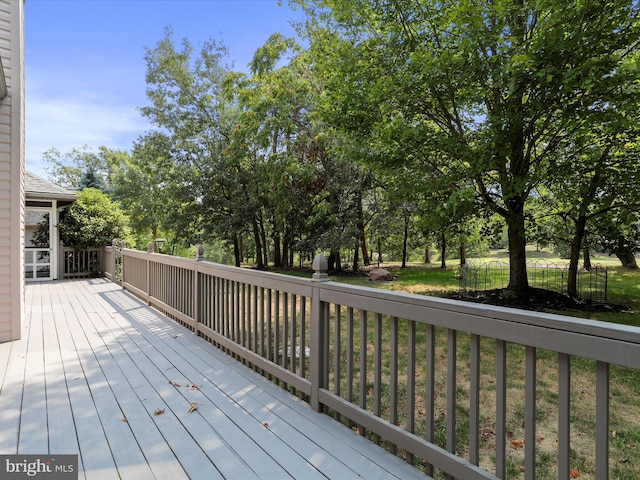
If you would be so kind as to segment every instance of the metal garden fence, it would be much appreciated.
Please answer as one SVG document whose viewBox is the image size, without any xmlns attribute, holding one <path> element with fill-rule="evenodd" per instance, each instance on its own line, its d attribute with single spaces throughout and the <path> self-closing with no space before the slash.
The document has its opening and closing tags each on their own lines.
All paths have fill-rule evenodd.
<svg viewBox="0 0 640 480">
<path fill-rule="evenodd" d="M 461 293 L 470 293 L 488 291 L 507 288 L 509 280 L 509 266 L 506 262 L 498 261 L 479 263 L 469 261 L 460 268 L 459 283 L 459 289 Z M 530 287 L 548 290 L 564 294 L 567 294 L 568 266 L 550 262 L 537 260 L 526 263 Z M 607 267 L 600 265 L 596 265 L 589 269 L 582 267 L 577 272 L 577 294 L 580 299 L 595 304 L 607 304 L 608 276 Z"/>
</svg>

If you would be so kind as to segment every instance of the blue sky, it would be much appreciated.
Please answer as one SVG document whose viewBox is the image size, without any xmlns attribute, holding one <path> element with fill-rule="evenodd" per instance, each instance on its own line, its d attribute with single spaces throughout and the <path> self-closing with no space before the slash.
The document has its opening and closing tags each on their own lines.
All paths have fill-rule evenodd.
<svg viewBox="0 0 640 480">
<path fill-rule="evenodd" d="M 26 133 L 26 167 L 34 173 L 46 177 L 41 154 L 53 146 L 63 153 L 85 145 L 95 149 L 100 145 L 128 150 L 137 137 L 152 127 L 136 108 L 146 105 L 144 48 L 153 46 L 163 37 L 165 27 L 172 26 L 176 44 L 186 37 L 196 48 L 209 38 L 223 41 L 229 50 L 229 60 L 240 70 L 245 70 L 254 52 L 274 31 L 293 37 L 292 20 L 301 18 L 301 13 L 288 7 L 286 0 L 279 6 L 277 0 L 28 0 L 25 5 Z"/>
</svg>

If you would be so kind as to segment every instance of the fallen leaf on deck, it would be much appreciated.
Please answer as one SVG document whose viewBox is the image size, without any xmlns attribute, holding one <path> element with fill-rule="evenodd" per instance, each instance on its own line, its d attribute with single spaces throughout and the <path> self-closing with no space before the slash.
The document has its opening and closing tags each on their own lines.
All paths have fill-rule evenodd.
<svg viewBox="0 0 640 480">
<path fill-rule="evenodd" d="M 154 411 L 154 415 L 160 415 L 165 413 L 165 409 L 157 409 Z"/>
<path fill-rule="evenodd" d="M 267 422 L 263 423 L 263 426 L 266 428 L 270 427 L 269 426 L 269 424 L 270 423 Z"/>
<path fill-rule="evenodd" d="M 197 410 L 198 410 L 198 406 L 197 402 L 192 402 L 190 408 L 188 409 L 188 413 L 192 413 Z"/>
<path fill-rule="evenodd" d="M 581 475 L 580 474 L 578 471 L 572 469 L 570 471 L 570 477 L 573 478 L 577 478 Z"/>
<path fill-rule="evenodd" d="M 129 422 L 128 421 L 126 417 L 124 417 L 120 419 L 122 420 L 120 421 L 127 423 L 125 422 Z"/>
<path fill-rule="evenodd" d="M 176 387 L 181 387 L 181 384 L 176 383 L 170 380 L 168 383 L 171 385 L 175 386 Z"/>
</svg>

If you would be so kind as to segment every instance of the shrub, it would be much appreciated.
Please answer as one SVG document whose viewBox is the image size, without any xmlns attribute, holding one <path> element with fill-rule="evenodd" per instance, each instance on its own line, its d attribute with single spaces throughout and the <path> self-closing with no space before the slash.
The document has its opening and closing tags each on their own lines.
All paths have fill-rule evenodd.
<svg viewBox="0 0 640 480">
<path fill-rule="evenodd" d="M 117 203 L 112 202 L 107 195 L 94 188 L 87 188 L 82 191 L 77 201 L 68 208 L 62 215 L 59 225 L 60 237 L 64 244 L 77 250 L 81 250 L 90 247 L 97 247 L 111 244 L 112 239 L 127 239 L 130 234 L 128 226 L 128 219 Z"/>
</svg>

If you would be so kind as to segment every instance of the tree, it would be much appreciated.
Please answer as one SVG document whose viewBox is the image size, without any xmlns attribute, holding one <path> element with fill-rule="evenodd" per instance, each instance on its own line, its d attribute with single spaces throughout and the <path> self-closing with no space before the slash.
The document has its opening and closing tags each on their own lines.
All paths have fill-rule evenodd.
<svg viewBox="0 0 640 480">
<path fill-rule="evenodd" d="M 566 241 L 569 246 L 569 263 L 567 283 L 567 293 L 571 296 L 577 296 L 577 276 L 580 254 L 589 246 L 584 243 L 590 230 L 598 229 L 596 223 L 603 223 L 606 218 L 625 216 L 640 209 L 640 201 L 637 197 L 636 190 L 640 177 L 640 164 L 635 142 L 631 142 L 627 133 L 603 132 L 599 128 L 585 133 L 584 137 L 575 139 L 564 151 L 556 166 L 557 175 L 542 182 L 549 188 L 538 189 L 539 196 L 548 206 L 547 210 L 562 218 L 561 225 L 556 224 L 555 230 L 568 229 Z M 608 229 L 610 234 L 616 229 Z M 614 244 L 622 245 L 615 240 Z M 615 125 L 615 131 L 620 129 Z"/>
<path fill-rule="evenodd" d="M 623 267 L 634 269 L 639 268 L 635 256 L 640 250 L 640 210 L 632 211 L 625 209 L 620 211 L 611 213 L 601 217 L 592 228 L 594 234 L 596 238 L 596 245 L 601 248 L 606 252 L 613 254 L 619 259 Z"/>
<path fill-rule="evenodd" d="M 244 163 L 230 150 L 233 131 L 237 123 L 237 109 L 224 94 L 224 82 L 228 80 L 229 71 L 222 63 L 226 55 L 226 47 L 212 40 L 205 42 L 198 54 L 194 55 L 193 47 L 186 39 L 182 41 L 182 49 L 178 50 L 173 43 L 171 29 L 167 29 L 165 36 L 152 48 L 147 49 L 145 57 L 147 64 L 147 94 L 150 104 L 141 108 L 142 113 L 166 132 L 173 146 L 173 159 L 180 171 L 180 179 L 175 198 L 183 228 L 193 234 L 218 237 L 233 245 L 236 266 L 240 266 L 241 258 L 240 242 L 247 225 L 246 219 L 255 213 L 255 205 L 248 196 L 253 177 L 249 159 Z"/>
<path fill-rule="evenodd" d="M 432 152 L 422 168 L 456 164 L 456 172 L 473 181 L 477 197 L 485 206 L 503 218 L 508 230 L 510 270 L 509 289 L 516 292 L 527 290 L 525 207 L 530 194 L 542 180 L 553 174 L 552 159 L 576 133 L 609 122 L 634 122 L 618 109 L 638 95 L 638 71 L 633 60 L 638 44 L 637 16 L 640 5 L 634 0 L 579 2 L 560 0 L 499 0 L 485 3 L 400 0 L 391 3 L 360 0 L 298 0 L 307 13 L 306 34 L 317 69 L 326 75 L 325 94 L 330 119 L 341 128 L 368 141 L 391 129 L 399 139 L 408 134 L 422 137 L 420 149 Z"/>
<path fill-rule="evenodd" d="M 93 151 L 88 145 L 78 148 L 74 148 L 70 151 L 63 154 L 53 147 L 44 153 L 44 160 L 51 165 L 45 169 L 50 179 L 58 185 L 73 190 L 81 190 L 85 188 L 97 188 L 106 192 L 111 189 L 111 177 L 114 163 L 118 163 L 118 157 L 126 153 L 115 149 L 111 149 L 105 146 L 100 146 L 97 152 Z"/>
<path fill-rule="evenodd" d="M 89 166 L 87 170 L 83 171 L 77 189 L 82 190 L 86 188 L 94 188 L 102 191 L 106 191 L 106 186 L 104 182 L 93 166 Z"/>
<path fill-rule="evenodd" d="M 107 195 L 96 189 L 88 188 L 81 192 L 77 200 L 63 212 L 58 226 L 61 239 L 65 245 L 70 246 L 77 250 L 82 250 L 88 247 L 98 247 L 110 244 L 113 239 L 127 240 L 129 236 L 128 219 L 118 205 L 110 200 Z"/>
<path fill-rule="evenodd" d="M 172 146 L 169 137 L 159 132 L 150 132 L 138 138 L 133 147 L 132 155 L 120 157 L 121 163 L 115 170 L 113 176 L 114 196 L 118 198 L 130 219 L 132 229 L 138 233 L 147 232 L 152 240 L 157 238 L 160 227 L 168 225 L 168 219 L 174 211 L 178 200 L 173 195 L 179 182 L 179 177 L 176 173 L 171 155 Z"/>
<path fill-rule="evenodd" d="M 310 86 L 296 55 L 300 48 L 294 41 L 275 33 L 255 53 L 251 63 L 251 75 L 235 73 L 229 76 L 227 94 L 232 102 L 238 106 L 239 115 L 233 134 L 232 151 L 241 163 L 250 161 L 254 177 L 250 184 L 251 198 L 255 200 L 255 217 L 251 219 L 255 244 L 263 247 L 264 255 L 257 254 L 258 264 L 266 264 L 268 256 L 267 244 L 271 242 L 274 266 L 282 267 L 292 262 L 295 237 L 300 230 L 298 222 L 303 218 L 300 214 L 301 208 L 300 197 L 309 174 L 304 161 L 305 144 L 310 126 L 304 114 L 308 107 Z M 279 65 L 287 54 L 293 56 L 286 65 Z"/>
</svg>

